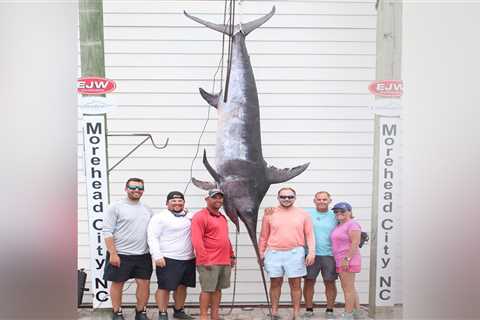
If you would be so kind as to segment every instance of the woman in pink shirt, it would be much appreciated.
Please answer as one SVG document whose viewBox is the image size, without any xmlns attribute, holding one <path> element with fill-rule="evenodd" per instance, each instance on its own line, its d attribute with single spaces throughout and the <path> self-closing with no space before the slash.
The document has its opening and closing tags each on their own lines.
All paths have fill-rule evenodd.
<svg viewBox="0 0 480 320">
<path fill-rule="evenodd" d="M 345 202 L 338 202 L 331 210 L 335 213 L 338 224 L 336 228 L 331 232 L 332 247 L 336 265 L 337 273 L 339 273 L 342 288 L 344 292 L 345 306 L 345 312 L 342 316 L 343 319 L 353 319 L 353 314 L 360 313 L 358 294 L 355 287 L 355 274 L 360 272 L 361 268 L 361 258 L 359 248 L 361 229 L 360 225 L 353 219 L 351 205 Z"/>
</svg>

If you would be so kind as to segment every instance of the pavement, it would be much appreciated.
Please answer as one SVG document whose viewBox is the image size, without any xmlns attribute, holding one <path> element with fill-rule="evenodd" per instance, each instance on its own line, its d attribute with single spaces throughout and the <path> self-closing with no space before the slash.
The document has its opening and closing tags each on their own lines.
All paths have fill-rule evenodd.
<svg viewBox="0 0 480 320">
<path fill-rule="evenodd" d="M 255 307 L 235 308 L 226 307 L 221 309 L 220 313 L 222 318 L 225 320 L 270 320 L 268 308 Z M 78 320 L 107 320 L 111 319 L 111 310 L 93 310 L 89 308 L 82 308 L 78 310 Z M 402 319 L 402 306 L 395 306 L 393 312 L 377 314 L 373 319 Z M 279 314 L 283 320 L 288 320 L 292 319 L 292 308 L 279 308 Z M 123 311 L 125 320 L 134 320 L 135 316 L 134 308 L 123 308 Z M 315 309 L 314 317 L 306 318 L 314 320 L 321 319 L 325 319 L 324 308 Z M 154 308 L 149 308 L 147 311 L 148 318 L 152 320 L 157 320 L 158 314 L 158 309 Z M 185 312 L 199 319 L 199 308 L 185 308 Z M 335 311 L 335 315 L 339 318 L 344 308 L 337 308 Z M 367 316 L 367 308 L 361 307 L 364 315 L 363 319 L 372 319 Z M 174 319 L 173 317 L 171 308 L 168 309 L 169 319 Z M 303 315 L 300 320 L 304 320 Z M 303 314 L 303 309 L 301 315 Z"/>
</svg>

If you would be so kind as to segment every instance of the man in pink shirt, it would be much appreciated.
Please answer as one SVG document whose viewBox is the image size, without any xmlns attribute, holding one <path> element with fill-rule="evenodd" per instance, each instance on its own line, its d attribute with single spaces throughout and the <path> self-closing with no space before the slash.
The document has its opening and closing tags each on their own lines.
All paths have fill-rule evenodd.
<svg viewBox="0 0 480 320">
<path fill-rule="evenodd" d="M 270 277 L 270 297 L 272 305 L 272 316 L 274 320 L 281 319 L 278 315 L 278 307 L 284 275 L 286 275 L 289 282 L 293 307 L 293 319 L 299 319 L 301 296 L 301 278 L 307 274 L 306 266 L 312 265 L 315 259 L 315 242 L 310 215 L 302 209 L 294 206 L 296 195 L 295 189 L 289 188 L 281 188 L 278 192 L 277 198 L 280 204 L 274 210 L 272 214 L 266 214 L 263 218 L 259 244 L 260 257 L 263 264 Z M 308 254 L 305 259 L 305 238 L 308 246 Z"/>
<path fill-rule="evenodd" d="M 231 267 L 235 265 L 235 257 L 228 234 L 228 226 L 226 218 L 219 210 L 223 204 L 223 193 L 218 189 L 213 189 L 208 192 L 206 199 L 207 207 L 195 213 L 192 220 L 191 229 L 192 244 L 195 252 L 197 269 L 201 286 L 200 301 L 200 319 L 204 320 L 208 319 L 208 308 L 211 304 L 211 320 L 219 320 L 219 309 L 221 298 L 221 290 L 230 287 L 230 281 Z"/>
</svg>

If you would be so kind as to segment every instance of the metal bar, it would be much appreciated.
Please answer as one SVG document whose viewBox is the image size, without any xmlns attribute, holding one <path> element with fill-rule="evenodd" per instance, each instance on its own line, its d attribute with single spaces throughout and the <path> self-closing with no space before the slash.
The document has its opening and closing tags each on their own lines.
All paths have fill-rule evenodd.
<svg viewBox="0 0 480 320">
<path fill-rule="evenodd" d="M 139 136 L 146 137 L 143 141 L 136 146 L 123 157 L 114 165 L 108 170 L 108 174 L 129 156 L 142 145 L 146 142 L 146 141 L 151 140 L 153 146 L 158 149 L 163 149 L 167 147 L 169 140 L 169 138 L 167 138 L 164 144 L 165 145 L 160 146 L 156 145 L 151 134 L 109 134 L 106 136 Z"/>
</svg>

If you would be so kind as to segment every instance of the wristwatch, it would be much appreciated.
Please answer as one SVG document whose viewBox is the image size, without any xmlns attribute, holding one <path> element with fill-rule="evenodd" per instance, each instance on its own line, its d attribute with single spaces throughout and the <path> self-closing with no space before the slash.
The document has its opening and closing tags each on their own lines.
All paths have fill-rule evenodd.
<svg viewBox="0 0 480 320">
<path fill-rule="evenodd" d="M 343 259 L 348 262 L 352 261 L 350 260 L 352 259 L 346 256 L 343 258 Z"/>
</svg>

